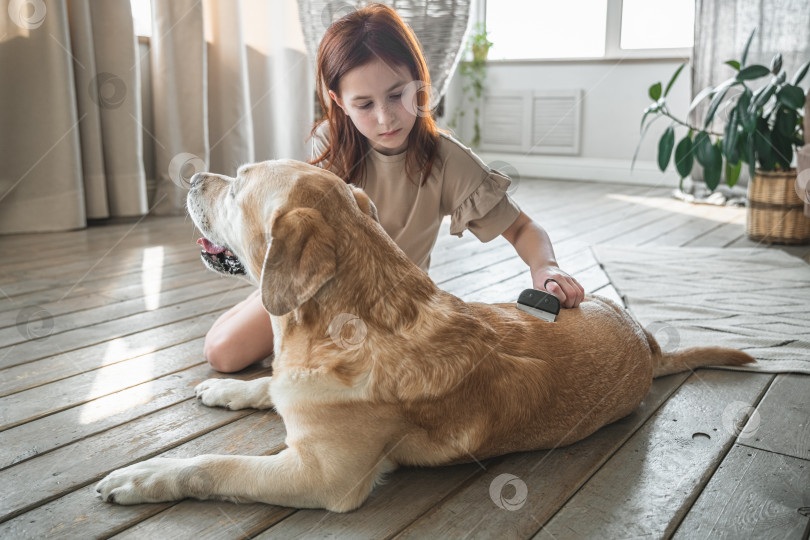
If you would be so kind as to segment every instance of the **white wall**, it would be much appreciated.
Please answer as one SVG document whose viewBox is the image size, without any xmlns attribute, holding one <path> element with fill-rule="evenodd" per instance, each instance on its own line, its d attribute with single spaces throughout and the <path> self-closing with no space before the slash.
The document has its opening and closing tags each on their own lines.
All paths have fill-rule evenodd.
<svg viewBox="0 0 810 540">
<path fill-rule="evenodd" d="M 630 165 L 640 134 L 640 123 L 643 111 L 651 102 L 648 93 L 649 86 L 660 81 L 665 86 L 683 59 L 628 60 L 611 60 L 510 62 L 490 62 L 487 67 L 487 88 L 515 90 L 554 90 L 579 88 L 583 90 L 581 152 L 579 156 L 547 156 L 478 152 L 485 161 L 501 160 L 510 163 L 525 177 L 564 178 L 676 186 L 679 179 L 671 163 L 666 173 L 661 173 L 656 162 L 658 139 L 670 122 L 666 119 L 658 120 L 648 132 L 639 153 L 634 171 L 630 173 Z M 677 118 L 684 119 L 690 100 L 690 74 L 688 65 L 680 75 L 668 97 L 669 108 Z M 461 97 L 460 75 L 455 74 L 446 99 L 446 119 L 451 116 Z M 464 141 L 471 140 L 469 122 L 457 130 Z M 685 134 L 685 128 L 676 130 L 676 142 Z"/>
</svg>

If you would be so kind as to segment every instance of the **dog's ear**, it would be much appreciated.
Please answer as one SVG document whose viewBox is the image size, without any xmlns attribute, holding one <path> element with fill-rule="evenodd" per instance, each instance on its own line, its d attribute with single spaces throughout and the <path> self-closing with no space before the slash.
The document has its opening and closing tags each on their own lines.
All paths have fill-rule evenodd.
<svg viewBox="0 0 810 540">
<path fill-rule="evenodd" d="M 373 220 L 379 223 L 379 221 L 376 207 L 368 196 L 363 190 L 352 185 L 350 185 L 352 192 L 359 207 L 362 212 L 372 217 Z"/>
<path fill-rule="evenodd" d="M 334 276 L 336 267 L 335 234 L 318 210 L 307 208 L 297 208 L 282 214 L 275 219 L 271 228 L 271 242 L 265 256 L 260 283 L 263 306 L 273 315 L 283 315 L 295 309 L 315 295 L 320 288 Z"/>
</svg>

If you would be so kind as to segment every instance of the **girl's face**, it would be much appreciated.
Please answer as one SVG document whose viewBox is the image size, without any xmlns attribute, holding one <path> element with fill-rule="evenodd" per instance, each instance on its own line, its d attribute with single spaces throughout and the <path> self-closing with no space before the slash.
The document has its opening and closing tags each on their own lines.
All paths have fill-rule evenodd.
<svg viewBox="0 0 810 540">
<path fill-rule="evenodd" d="M 361 134 L 366 137 L 372 148 L 386 155 L 399 154 L 407 149 L 408 136 L 416 121 L 415 105 L 405 106 L 402 98 L 403 90 L 413 87 L 412 75 L 405 66 L 389 65 L 376 58 L 368 63 L 350 70 L 342 77 L 339 84 L 339 96 L 330 90 L 329 95 L 352 121 Z M 414 91 L 410 91 L 408 96 L 413 100 Z"/>
</svg>

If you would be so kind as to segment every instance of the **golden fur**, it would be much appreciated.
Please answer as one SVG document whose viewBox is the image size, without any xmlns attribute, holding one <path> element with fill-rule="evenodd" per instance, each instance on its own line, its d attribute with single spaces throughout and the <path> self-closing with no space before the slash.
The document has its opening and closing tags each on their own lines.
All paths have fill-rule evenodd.
<svg viewBox="0 0 810 540">
<path fill-rule="evenodd" d="M 113 473 L 98 486 L 103 499 L 123 503 L 168 500 L 184 496 L 260 501 L 287 506 L 351 510 L 363 503 L 381 475 L 401 465 L 436 465 L 477 460 L 500 454 L 569 445 L 633 411 L 647 394 L 653 377 L 709 364 L 741 364 L 754 360 L 736 349 L 704 348 L 664 355 L 655 340 L 626 311 L 605 298 L 590 295 L 578 308 L 565 310 L 550 324 L 506 304 L 467 303 L 441 290 L 397 248 L 378 223 L 374 206 L 363 192 L 322 169 L 286 159 L 243 167 L 235 179 L 210 174 L 196 178 L 188 197 L 189 211 L 198 227 L 213 242 L 227 246 L 243 260 L 248 279 L 260 285 L 263 303 L 272 316 L 275 350 L 273 377 L 249 382 L 210 379 L 196 389 L 205 405 L 274 407 L 286 423 L 288 448 L 276 455 L 258 458 L 203 456 L 189 460 L 151 460 Z M 190 471 L 199 471 L 210 482 L 189 482 Z"/>
</svg>

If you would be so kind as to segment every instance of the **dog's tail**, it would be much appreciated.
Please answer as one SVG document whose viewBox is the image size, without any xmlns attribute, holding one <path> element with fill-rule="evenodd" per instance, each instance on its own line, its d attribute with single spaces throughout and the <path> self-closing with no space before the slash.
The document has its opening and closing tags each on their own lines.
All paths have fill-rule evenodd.
<svg viewBox="0 0 810 540">
<path fill-rule="evenodd" d="M 754 358 L 747 353 L 734 349 L 719 347 L 696 347 L 673 352 L 663 352 L 655 339 L 649 332 L 644 330 L 653 353 L 653 378 L 685 371 L 690 371 L 698 367 L 716 365 L 730 365 L 737 366 L 754 362 Z"/>
</svg>

